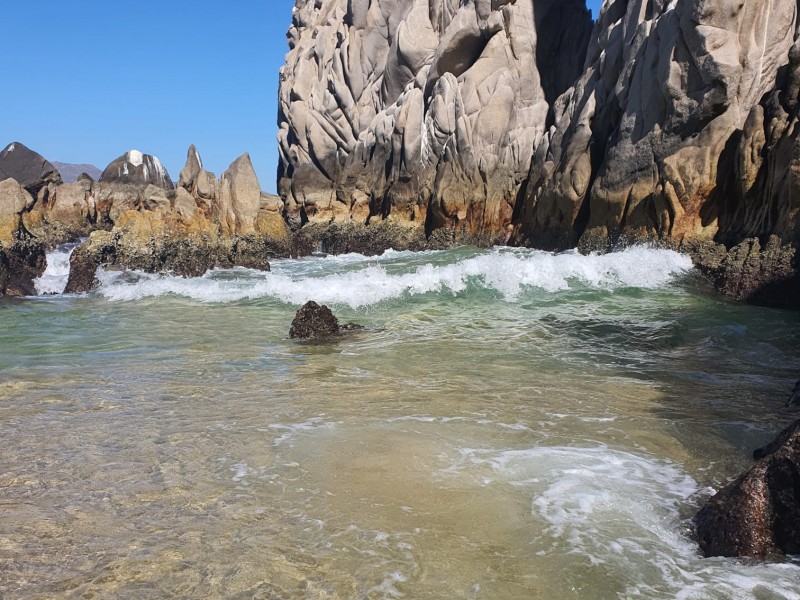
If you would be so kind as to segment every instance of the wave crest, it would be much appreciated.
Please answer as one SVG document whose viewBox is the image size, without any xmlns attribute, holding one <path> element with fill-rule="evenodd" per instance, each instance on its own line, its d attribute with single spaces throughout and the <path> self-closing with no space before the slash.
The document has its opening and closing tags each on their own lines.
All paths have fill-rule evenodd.
<svg viewBox="0 0 800 600">
<path fill-rule="evenodd" d="M 474 256 L 447 263 L 448 252 L 419 255 L 430 261 L 415 267 L 397 263 L 408 262 L 411 253 L 394 253 L 381 259 L 349 255 L 346 261 L 335 258 L 317 258 L 304 261 L 276 261 L 273 272 L 263 273 L 241 269 L 229 271 L 213 271 L 197 279 L 139 273 L 134 278 L 119 272 L 102 271 L 97 275 L 101 283 L 100 293 L 111 300 L 132 300 L 171 294 L 205 302 L 226 303 L 250 299 L 269 298 L 291 304 L 302 304 L 309 300 L 358 308 L 397 298 L 433 293 L 461 294 L 472 286 L 497 292 L 507 301 L 515 301 L 525 289 L 536 289 L 551 293 L 573 289 L 586 288 L 611 290 L 625 288 L 654 288 L 664 286 L 692 269 L 691 259 L 674 251 L 636 247 L 615 253 L 583 256 L 575 252 L 556 254 L 530 250 L 499 248 Z M 322 261 L 321 269 L 309 269 L 308 261 Z"/>
</svg>

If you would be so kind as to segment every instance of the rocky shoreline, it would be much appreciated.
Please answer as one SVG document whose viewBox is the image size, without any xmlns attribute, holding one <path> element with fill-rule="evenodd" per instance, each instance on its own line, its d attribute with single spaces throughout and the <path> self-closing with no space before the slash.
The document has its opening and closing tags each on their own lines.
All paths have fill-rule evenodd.
<svg viewBox="0 0 800 600">
<path fill-rule="evenodd" d="M 86 175 L 66 185 L 52 163 L 15 141 L 0 154 L 0 296 L 35 295 L 33 280 L 45 270 L 45 250 L 65 242 L 87 238 L 73 253 L 67 292 L 91 291 L 99 266 L 194 277 L 216 267 L 245 267 L 269 271 L 271 258 L 345 253 L 380 254 L 389 249 L 418 251 L 462 245 L 516 245 L 558 251 L 576 247 L 583 252 L 605 252 L 640 242 L 685 252 L 719 292 L 739 302 L 800 310 L 800 12 L 795 1 L 722 3 L 608 0 L 594 24 L 583 0 L 508 2 L 297 0 L 288 37 L 290 50 L 280 78 L 278 197 L 264 194 L 247 154 L 237 158 L 220 178 L 204 169 L 199 153 L 191 146 L 177 184 L 156 157 L 131 150 L 110 163 L 97 181 Z M 758 455 L 753 469 L 720 492 L 697 516 L 697 534 L 705 555 L 754 556 L 800 551 L 800 426 L 795 424 Z M 340 329 L 333 316 L 326 315 L 332 333 Z"/>
<path fill-rule="evenodd" d="M 98 182 L 85 175 L 69 185 L 62 183 L 57 171 L 44 158 L 15 141 L 16 170 L 25 185 L 10 177 L 0 182 L 0 294 L 14 296 L 35 295 L 33 280 L 43 272 L 45 251 L 63 243 L 86 239 L 72 254 L 68 293 L 86 292 L 95 286 L 95 271 L 100 265 L 154 272 L 169 272 L 186 277 L 200 276 L 210 269 L 240 266 L 269 271 L 269 259 L 308 256 L 318 251 L 328 254 L 358 253 L 377 256 L 389 249 L 420 251 L 470 244 L 485 248 L 504 241 L 492 236 L 477 236 L 465 228 L 439 228 L 427 233 L 424 223 L 404 221 L 391 216 L 360 221 L 293 222 L 280 198 L 263 193 L 247 154 L 236 160 L 220 179 L 203 169 L 199 152 L 192 146 L 176 186 L 157 158 L 132 151 L 111 162 Z M 758 238 L 748 239 L 730 248 L 713 242 L 675 242 L 653 238 L 628 238 L 612 247 L 607 238 L 582 243 L 580 250 L 604 252 L 633 243 L 646 243 L 669 247 L 690 255 L 698 268 L 720 292 L 736 300 L 770 306 L 800 308 L 800 280 L 795 249 L 772 235 L 762 244 Z M 5 174 L 14 169 L 0 161 Z M 37 164 L 38 175 L 31 174 Z"/>
</svg>

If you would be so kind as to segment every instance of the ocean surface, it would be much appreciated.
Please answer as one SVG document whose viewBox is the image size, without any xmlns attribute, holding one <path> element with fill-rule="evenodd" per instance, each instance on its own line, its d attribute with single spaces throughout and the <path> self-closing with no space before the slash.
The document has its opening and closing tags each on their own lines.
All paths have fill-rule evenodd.
<svg viewBox="0 0 800 600">
<path fill-rule="evenodd" d="M 692 537 L 690 520 L 705 498 L 751 465 L 750 453 L 799 416 L 784 405 L 800 372 L 800 313 L 738 305 L 716 295 L 683 255 L 640 247 L 604 256 L 556 255 L 528 250 L 467 248 L 419 254 L 392 252 L 376 259 L 355 255 L 274 261 L 271 274 L 241 269 L 215 271 L 195 280 L 117 271 L 102 272 L 100 290 L 84 295 L 63 295 L 69 248 L 50 254 L 48 272 L 38 283 L 41 298 L 0 301 L 0 598 L 9 599 L 209 598 L 342 599 L 800 598 L 800 560 L 703 560 Z M 310 299 L 330 305 L 342 321 L 355 321 L 366 328 L 326 343 L 303 343 L 287 338 L 295 310 Z"/>
</svg>

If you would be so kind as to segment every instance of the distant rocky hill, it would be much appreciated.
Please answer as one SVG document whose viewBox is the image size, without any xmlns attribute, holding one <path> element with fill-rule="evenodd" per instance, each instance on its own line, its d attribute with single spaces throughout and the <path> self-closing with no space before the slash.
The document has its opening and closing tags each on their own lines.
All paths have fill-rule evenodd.
<svg viewBox="0 0 800 600">
<path fill-rule="evenodd" d="M 92 164 L 77 164 L 54 161 L 52 163 L 59 172 L 64 183 L 74 183 L 82 173 L 89 175 L 92 179 L 97 180 L 101 177 L 102 171 Z"/>
</svg>

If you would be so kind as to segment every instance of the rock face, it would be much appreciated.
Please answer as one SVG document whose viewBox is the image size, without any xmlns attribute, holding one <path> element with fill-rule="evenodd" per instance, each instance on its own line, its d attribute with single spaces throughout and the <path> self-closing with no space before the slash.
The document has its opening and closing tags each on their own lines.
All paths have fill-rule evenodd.
<svg viewBox="0 0 800 600">
<path fill-rule="evenodd" d="M 772 444 L 755 452 L 754 457 L 758 461 L 750 471 L 715 495 L 696 517 L 696 529 L 704 556 L 747 557 L 764 556 L 775 553 L 800 554 L 800 420 L 783 432 Z"/>
<path fill-rule="evenodd" d="M 168 189 L 152 184 L 115 183 L 82 181 L 62 186 L 44 210 L 42 220 L 45 233 L 56 227 L 70 227 L 73 232 L 82 226 L 91 232 L 89 239 L 72 254 L 70 279 L 66 291 L 70 293 L 89 291 L 96 284 L 95 273 L 99 266 L 116 266 L 150 272 L 169 272 L 184 276 L 198 276 L 213 268 L 243 267 L 269 271 L 269 259 L 274 256 L 286 256 L 289 252 L 289 233 L 282 216 L 282 203 L 272 196 L 262 193 L 248 154 L 238 158 L 220 179 L 204 170 L 199 153 L 193 145 L 188 151 L 186 167 L 182 170 L 178 189 Z"/>
<path fill-rule="evenodd" d="M 688 251 L 693 257 L 698 268 L 715 286 L 721 292 L 734 299 L 767 306 L 800 308 L 800 273 L 797 267 L 798 254 L 795 248 L 790 245 L 783 245 L 779 237 L 773 234 L 768 237 L 766 244 L 762 246 L 758 238 L 747 239 L 728 250 L 723 244 L 684 244 L 683 249 Z"/>
<path fill-rule="evenodd" d="M 24 296 L 37 295 L 33 280 L 43 274 L 46 268 L 46 256 L 44 246 L 33 238 L 23 237 L 17 237 L 9 244 L 0 244 L 0 296 Z"/>
<path fill-rule="evenodd" d="M 174 190 L 174 185 L 168 173 L 158 158 L 141 152 L 137 150 L 130 150 L 110 163 L 103 172 L 99 181 L 105 183 L 129 184 L 142 186 L 151 185 L 167 190 Z"/>
<path fill-rule="evenodd" d="M 14 179 L 6 179 L 0 182 L 0 243 L 11 243 L 15 236 L 22 226 L 24 215 L 32 210 L 35 204 L 34 198 Z"/>
<path fill-rule="evenodd" d="M 23 219 L 33 208 L 35 200 L 24 188 L 13 179 L 5 179 L 0 184 L 0 296 L 22 296 L 36 294 L 33 280 L 44 272 L 46 266 L 44 246 L 32 237 L 23 226 Z"/>
<path fill-rule="evenodd" d="M 61 176 L 56 168 L 42 156 L 18 142 L 12 142 L 0 154 L 0 180 L 13 179 L 17 182 L 35 198 L 39 197 L 40 193 L 45 194 L 62 183 Z"/>
<path fill-rule="evenodd" d="M 600 251 L 620 243 L 653 239 L 692 249 L 711 279 L 736 298 L 800 307 L 797 248 L 800 244 L 800 50 L 798 6 L 794 0 L 743 1 L 681 0 L 605 0 L 592 34 L 583 1 L 393 0 L 297 0 L 289 41 L 290 49 L 281 77 L 279 189 L 291 224 L 342 222 L 370 223 L 382 217 L 417 226 L 424 220 L 426 236 L 443 227 L 460 231 L 453 238 L 486 245 L 500 241 L 554 250 L 576 247 Z"/>
<path fill-rule="evenodd" d="M 654 238 L 697 248 L 701 243 L 710 245 L 696 254 L 700 266 L 725 294 L 752 302 L 800 308 L 797 248 L 800 241 L 800 147 L 797 143 L 800 78 L 800 50 L 797 3 L 787 0 L 730 3 L 695 0 L 648 2 L 617 0 L 604 3 L 587 56 L 586 69 L 579 81 L 555 102 L 553 127 L 537 146 L 525 192 L 518 206 L 513 243 L 558 250 L 577 245 L 587 249 L 603 249 L 618 242 Z M 725 256 L 719 255 L 717 244 L 725 245 Z"/>
<path fill-rule="evenodd" d="M 550 104 L 579 76 L 592 22 L 583 0 L 489 1 L 425 0 L 298 0 L 288 37 L 291 50 L 281 76 L 279 191 L 285 202 L 288 220 L 296 226 L 306 222 L 364 222 L 388 217 L 429 231 L 441 227 L 459 228 L 488 242 L 505 239 L 512 221 L 514 203 L 530 166 L 532 151 L 547 129 Z"/>
<path fill-rule="evenodd" d="M 736 244 L 747 238 L 777 235 L 784 244 L 796 241 L 798 198 L 792 189 L 793 131 L 797 110 L 797 65 L 800 53 L 796 45 L 797 3 L 790 0 L 733 3 L 704 0 L 662 1 L 612 0 L 604 4 L 590 45 L 584 75 L 554 104 L 555 125 L 537 146 L 526 194 L 519 208 L 515 238 L 518 242 L 559 249 L 583 242 L 592 247 L 623 236 L 630 238 L 704 239 Z"/>
<path fill-rule="evenodd" d="M 310 301 L 301 308 L 297 313 L 291 325 L 290 332 L 290 337 L 293 338 L 311 340 L 328 338 L 339 334 L 340 328 L 338 320 L 327 306 L 320 306 L 315 301 Z"/>
</svg>

